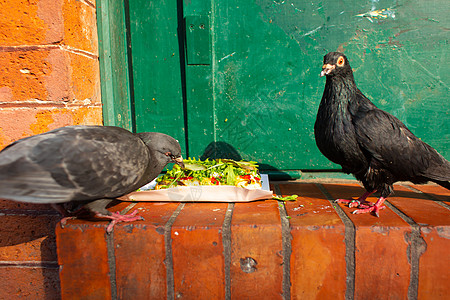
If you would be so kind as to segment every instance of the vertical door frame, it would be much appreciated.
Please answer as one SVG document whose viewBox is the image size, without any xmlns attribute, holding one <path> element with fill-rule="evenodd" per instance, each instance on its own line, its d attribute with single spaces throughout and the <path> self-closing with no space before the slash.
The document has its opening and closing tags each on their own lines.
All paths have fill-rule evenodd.
<svg viewBox="0 0 450 300">
<path fill-rule="evenodd" d="M 103 0 L 96 2 L 97 10 L 97 22 L 99 45 L 99 59 L 101 86 L 103 121 L 104 125 L 117 126 L 133 131 L 134 127 L 132 92 L 130 87 L 129 62 L 127 31 L 127 19 L 126 15 L 127 1 L 117 0 Z"/>
</svg>

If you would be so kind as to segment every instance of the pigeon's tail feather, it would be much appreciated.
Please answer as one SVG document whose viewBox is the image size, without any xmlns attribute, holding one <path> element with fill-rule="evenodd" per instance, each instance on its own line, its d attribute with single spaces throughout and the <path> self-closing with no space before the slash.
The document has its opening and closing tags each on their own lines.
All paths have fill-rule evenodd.
<svg viewBox="0 0 450 300">
<path fill-rule="evenodd" d="M 61 203 L 70 201 L 72 194 L 65 191 L 61 189 L 55 189 L 48 187 L 43 186 L 39 188 L 30 187 L 20 188 L 17 186 L 11 186 L 5 187 L 2 185 L 0 185 L 1 190 L 0 193 L 0 198 L 3 199 L 29 203 L 38 203 L 42 204 L 47 203 Z"/>
<path fill-rule="evenodd" d="M 427 178 L 432 181 L 441 185 L 442 181 L 444 185 L 450 181 L 450 162 L 447 160 L 433 149 L 435 153 L 437 156 L 434 161 L 430 165 L 428 169 L 424 172 L 421 175 Z"/>
<path fill-rule="evenodd" d="M 58 184 L 49 176 L 43 176 L 39 177 L 32 173 L 28 173 L 18 177 L 14 177 L 0 176 L 0 198 L 15 201 L 33 203 L 58 203 L 67 202 L 72 199 L 74 192 L 72 189 L 63 188 Z"/>
<path fill-rule="evenodd" d="M 44 197 L 38 197 L 35 195 L 28 195 L 8 194 L 4 194 L 0 195 L 1 200 L 2 199 L 9 200 L 20 202 L 28 203 L 45 204 L 58 203 L 62 203 L 67 202 L 59 195 L 48 195 Z"/>
<path fill-rule="evenodd" d="M 426 177 L 430 179 L 433 183 L 434 182 L 447 189 L 450 190 L 450 162 L 448 161 L 439 154 L 438 154 L 441 159 L 440 163 L 434 166 L 434 168 L 429 168 L 426 173 Z"/>
</svg>

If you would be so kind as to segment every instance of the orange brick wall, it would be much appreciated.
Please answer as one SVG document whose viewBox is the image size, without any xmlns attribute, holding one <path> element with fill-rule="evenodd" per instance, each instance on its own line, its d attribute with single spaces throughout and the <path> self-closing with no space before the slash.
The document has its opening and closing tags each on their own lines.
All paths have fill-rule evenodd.
<svg viewBox="0 0 450 300">
<path fill-rule="evenodd" d="M 101 102 L 95 0 L 0 0 L 0 149 L 17 139 L 47 131 L 62 126 L 80 124 L 102 124 Z M 56 212 L 48 206 L 16 203 L 0 199 L 0 291 L 0 299 L 60 299 L 60 288 L 54 229 L 60 218 Z"/>
<path fill-rule="evenodd" d="M 17 139 L 27 136 L 44 132 L 61 126 L 77 124 L 102 124 L 96 19 L 95 0 L 0 0 L 0 149 Z"/>
<path fill-rule="evenodd" d="M 106 234 L 107 221 L 69 220 L 64 228 L 56 227 L 62 299 L 73 299 L 74 294 L 83 299 L 331 299 L 449 299 L 450 263 L 450 212 L 449 208 L 450 192 L 442 187 L 434 185 L 421 186 L 408 184 L 395 185 L 395 194 L 389 197 L 379 218 L 369 214 L 361 215 L 352 214 L 353 208 L 333 202 L 338 197 L 349 198 L 363 193 L 363 188 L 356 184 L 281 182 L 272 182 L 272 190 L 281 195 L 300 195 L 296 201 L 279 202 L 270 200 L 247 203 L 172 203 L 150 202 L 120 203 L 109 209 L 113 211 L 137 210 L 144 220 L 130 223 L 118 223 L 111 234 Z M 369 201 L 375 202 L 377 197 L 369 197 Z"/>
</svg>

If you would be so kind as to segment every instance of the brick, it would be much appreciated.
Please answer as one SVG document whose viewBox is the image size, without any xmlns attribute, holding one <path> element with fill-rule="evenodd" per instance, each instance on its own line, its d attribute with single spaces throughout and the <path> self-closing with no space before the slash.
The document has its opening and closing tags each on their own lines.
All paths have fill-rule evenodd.
<svg viewBox="0 0 450 300">
<path fill-rule="evenodd" d="M 78 220 L 72 220 L 63 228 L 56 226 L 56 233 L 58 260 L 60 267 L 61 295 L 61 299 L 111 299 L 112 294 L 110 280 L 108 261 L 108 256 L 105 229 L 107 222 L 100 222 L 96 225 L 90 224 L 86 224 L 86 221 Z"/>
<path fill-rule="evenodd" d="M 9 210 L 22 211 L 25 213 L 28 211 L 46 211 L 50 212 L 55 210 L 48 204 L 35 204 L 29 203 L 19 202 L 8 200 L 0 199 L 0 210 Z"/>
<path fill-rule="evenodd" d="M 18 0 L 5 0 L 0 3 L 0 19 L 2 19 L 0 26 L 0 45 L 4 46 L 41 45 L 45 45 L 58 44 L 67 46 L 94 54 L 98 54 L 98 47 L 96 17 L 95 1 L 59 0 L 36 0 L 32 1 Z"/>
<path fill-rule="evenodd" d="M 420 234 L 424 244 L 419 263 L 419 274 L 418 299 L 444 299 L 448 298 L 448 283 L 450 280 L 450 272 L 448 267 L 450 264 L 450 257 L 447 252 L 450 247 L 450 211 L 435 202 L 428 199 L 426 195 L 413 192 L 407 188 L 400 186 L 395 186 L 395 195 L 388 198 L 390 202 L 420 225 Z"/>
<path fill-rule="evenodd" d="M 192 299 L 225 299 L 225 293 L 224 252 L 222 237 L 222 226 L 228 205 L 224 203 L 192 203 L 186 204 L 173 225 L 171 234 L 172 239 L 173 266 L 175 294 L 175 298 Z"/>
<path fill-rule="evenodd" d="M 60 289 L 58 272 L 58 268 L 27 267 L 5 266 L 0 266 L 0 299 L 15 299 L 50 300 L 56 300 L 60 299 Z"/>
<path fill-rule="evenodd" d="M 116 265 L 116 272 L 117 294 L 119 299 L 162 299 L 166 298 L 167 291 L 166 280 L 166 266 L 164 262 L 166 255 L 165 250 L 164 227 L 167 222 L 177 207 L 178 203 L 148 203 L 140 202 L 132 210 L 137 209 L 139 213 L 145 220 L 126 224 L 124 223 L 117 224 L 114 229 L 114 249 Z"/>
<path fill-rule="evenodd" d="M 56 108 L 34 107 L 19 109 L 8 108 L 0 109 L 0 150 L 14 141 L 24 137 L 46 132 L 59 127 L 71 125 L 85 125 L 102 124 L 102 115 L 101 106 L 88 106 L 84 107 Z"/>
<path fill-rule="evenodd" d="M 73 99 L 82 100 L 88 99 L 89 104 L 100 104 L 101 102 L 100 80 L 99 69 L 99 63 L 97 57 L 91 57 L 73 53 L 69 53 L 70 63 L 71 90 L 73 94 Z"/>
<path fill-rule="evenodd" d="M 68 89 L 69 75 L 67 69 L 68 61 L 61 50 L 36 50 L 32 51 L 4 51 L 0 52 L 0 102 L 5 101 L 16 101 L 34 99 L 44 100 L 65 99 L 69 99 Z M 55 85 L 47 87 L 47 83 Z"/>
<path fill-rule="evenodd" d="M 290 224 L 292 240 L 291 245 L 292 251 L 290 263 L 291 299 L 344 299 L 346 288 L 346 263 L 345 259 L 346 247 L 344 242 L 345 234 L 345 226 L 330 203 L 315 184 L 281 184 L 280 189 L 283 196 L 295 194 L 300 195 L 296 201 L 287 201 L 285 205 Z"/>
<path fill-rule="evenodd" d="M 62 40 L 64 32 L 63 26 L 62 6 L 63 0 L 36 0 L 32 1 L 26 0 L 4 0 L 0 2 L 0 18 L 2 21 L 0 25 L 0 45 L 7 46 L 32 45 L 53 44 Z"/>
<path fill-rule="evenodd" d="M 0 261 L 49 261 L 57 262 L 54 228 L 59 220 L 59 216 L 13 216 L 7 215 L 5 216 L 0 216 L 0 230 L 1 234 L 0 243 Z"/>
<path fill-rule="evenodd" d="M 98 53 L 98 48 L 97 27 L 95 3 L 91 3 L 87 1 L 69 0 L 65 0 L 62 8 L 62 12 L 64 23 L 64 37 L 63 44 L 71 47 L 89 52 L 94 54 Z"/>
<path fill-rule="evenodd" d="M 69 101 L 90 99 L 91 103 L 100 103 L 100 82 L 98 61 L 96 57 L 92 57 L 67 51 L 56 46 L 50 46 L 43 48 L 34 47 L 26 50 L 14 49 L 0 51 L 0 102 L 23 101 L 36 100 L 61 102 L 63 104 Z"/>
<path fill-rule="evenodd" d="M 391 298 L 406 299 L 408 294 L 408 289 L 410 282 L 411 267 L 408 259 L 409 255 L 410 242 L 408 242 L 406 237 L 411 234 L 412 230 L 410 226 L 394 212 L 387 207 L 380 212 L 380 217 L 378 218 L 370 214 L 356 215 L 350 213 L 355 209 L 351 209 L 342 204 L 339 204 L 354 224 L 355 228 L 355 299 L 376 299 L 385 296 L 387 292 Z M 326 184 L 324 186 L 334 198 L 350 199 L 351 197 L 360 196 L 364 193 L 364 189 L 356 185 L 338 185 Z M 369 197 L 368 200 L 374 202 L 378 199 L 375 197 Z"/>
<path fill-rule="evenodd" d="M 231 299 L 282 299 L 282 293 L 283 266 L 282 243 L 282 232 L 278 207 L 278 203 L 272 200 L 249 203 L 236 203 L 234 208 L 231 226 L 231 265 L 230 269 L 231 277 Z"/>
<path fill-rule="evenodd" d="M 450 220 L 450 214 L 449 210 L 443 207 L 423 194 L 414 192 L 407 188 L 399 185 L 394 185 L 395 193 L 387 199 L 387 200 L 411 218 L 418 224 L 422 226 L 426 226 L 428 225 L 433 226 L 445 224 L 446 225 Z"/>
<path fill-rule="evenodd" d="M 426 245 L 426 250 L 420 258 L 419 269 L 418 299 L 448 299 L 448 283 L 450 279 L 450 270 L 449 272 L 450 260 L 448 250 L 450 246 L 450 226 L 447 224 L 446 226 L 426 227 L 421 228 L 421 235 Z"/>
</svg>

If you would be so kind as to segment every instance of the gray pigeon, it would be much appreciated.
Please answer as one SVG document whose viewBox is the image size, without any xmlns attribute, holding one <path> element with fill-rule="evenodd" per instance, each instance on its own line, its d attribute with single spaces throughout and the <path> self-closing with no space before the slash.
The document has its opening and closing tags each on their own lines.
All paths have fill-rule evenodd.
<svg viewBox="0 0 450 300">
<path fill-rule="evenodd" d="M 127 215 L 109 212 L 105 207 L 116 198 L 136 190 L 156 178 L 168 163 L 173 162 L 183 166 L 180 145 L 175 139 L 165 134 L 153 132 L 134 134 L 122 128 L 109 126 L 67 126 L 16 141 L 0 151 L 0 198 L 21 202 L 50 204 L 67 217 L 69 208 L 77 204 L 96 216 L 113 220 L 107 228 L 109 233 L 117 222 L 128 222 L 143 219 L 136 215 L 137 211 Z"/>
</svg>

